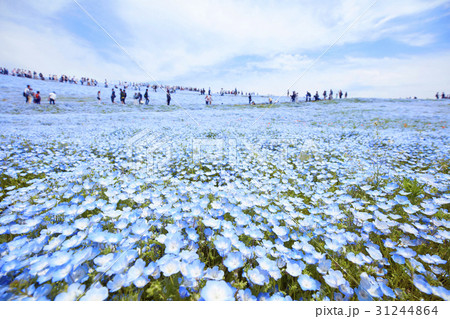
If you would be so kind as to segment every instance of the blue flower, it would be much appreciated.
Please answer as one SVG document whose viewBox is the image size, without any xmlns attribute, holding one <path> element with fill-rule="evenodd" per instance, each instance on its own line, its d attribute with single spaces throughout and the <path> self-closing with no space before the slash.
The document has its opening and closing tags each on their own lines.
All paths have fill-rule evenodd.
<svg viewBox="0 0 450 319">
<path fill-rule="evenodd" d="M 325 281 L 330 287 L 334 288 L 338 288 L 340 285 L 345 284 L 346 280 L 345 280 L 341 271 L 329 269 L 329 274 L 324 276 L 323 277 Z"/>
<path fill-rule="evenodd" d="M 141 259 L 138 259 L 133 266 L 129 269 L 127 273 L 126 282 L 125 286 L 127 286 L 141 276 L 144 271 L 145 266 L 145 262 Z"/>
<path fill-rule="evenodd" d="M 248 279 L 249 279 L 251 283 L 257 285 L 261 285 L 261 286 L 268 283 L 269 281 L 268 273 L 264 270 L 259 267 L 256 267 L 256 268 L 248 270 L 246 275 Z"/>
<path fill-rule="evenodd" d="M 244 261 L 241 253 L 239 252 L 231 252 L 233 253 L 229 253 L 224 261 L 224 264 L 227 268 L 230 273 L 236 269 L 240 268 L 244 265 Z"/>
<path fill-rule="evenodd" d="M 107 284 L 107 286 L 110 292 L 115 292 L 122 288 L 125 284 L 127 275 L 123 274 L 119 274 L 114 276 L 113 280 L 110 280 Z"/>
<path fill-rule="evenodd" d="M 426 280 L 423 276 L 419 275 L 415 275 L 413 279 L 413 283 L 416 287 L 418 289 L 424 293 L 427 294 L 431 294 L 432 292 L 433 291 L 431 286 Z"/>
<path fill-rule="evenodd" d="M 256 301 L 257 299 L 254 295 L 253 297 L 251 290 L 248 288 L 244 290 L 239 290 L 238 292 L 238 296 L 237 300 L 240 301 Z"/>
<path fill-rule="evenodd" d="M 356 288 L 355 291 L 355 292 L 357 296 L 359 301 L 372 301 L 373 299 L 372 297 L 366 289 L 360 286 L 361 287 Z"/>
<path fill-rule="evenodd" d="M 220 280 L 221 281 L 208 281 L 201 291 L 200 294 L 201 298 L 206 301 L 235 301 L 234 294 L 236 289 L 234 288 L 228 283 L 224 281 Z"/>
<path fill-rule="evenodd" d="M 224 272 L 221 270 L 219 270 L 218 266 L 214 266 L 213 268 L 208 268 L 206 272 L 204 277 L 207 279 L 215 280 L 219 280 L 223 279 L 224 275 Z"/>
<path fill-rule="evenodd" d="M 161 271 L 163 272 L 164 276 L 168 277 L 179 272 L 180 270 L 180 262 L 179 260 L 175 258 L 172 258 L 159 265 Z"/>
<path fill-rule="evenodd" d="M 204 273 L 204 268 L 205 264 L 203 263 L 198 259 L 193 262 L 187 265 L 186 269 L 188 274 L 188 277 L 192 279 L 198 279 L 202 277 Z"/>
<path fill-rule="evenodd" d="M 107 288 L 102 286 L 98 283 L 96 285 L 92 286 L 80 300 L 81 301 L 102 301 L 108 298 L 108 290 Z"/>
<path fill-rule="evenodd" d="M 165 244 L 165 253 L 168 254 L 178 254 L 181 248 L 185 246 L 184 242 L 183 237 L 180 233 L 176 233 L 169 236 L 171 237 L 166 237 L 164 244 Z"/>
<path fill-rule="evenodd" d="M 231 247 L 231 243 L 230 239 L 227 238 L 222 236 L 219 236 L 214 242 L 214 244 L 220 256 L 223 257 L 230 252 Z"/>
<path fill-rule="evenodd" d="M 306 275 L 299 275 L 298 279 L 297 280 L 302 290 L 307 291 L 314 291 L 319 290 L 321 285 L 320 282 L 305 274 Z"/>
<path fill-rule="evenodd" d="M 298 261 L 288 260 L 286 264 L 286 272 L 292 276 L 295 277 L 299 276 L 305 268 L 305 264 L 301 261 Z"/>
</svg>

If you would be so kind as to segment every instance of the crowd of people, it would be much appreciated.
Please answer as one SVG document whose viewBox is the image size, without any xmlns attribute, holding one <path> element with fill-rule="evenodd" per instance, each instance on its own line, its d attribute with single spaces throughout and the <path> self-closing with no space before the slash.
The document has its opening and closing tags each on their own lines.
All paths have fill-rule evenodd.
<svg viewBox="0 0 450 319">
<path fill-rule="evenodd" d="M 31 104 L 29 103 L 41 104 L 41 95 L 40 91 L 38 91 L 34 92 L 30 85 L 29 86 L 28 84 L 23 93 L 23 95 L 25 98 L 25 102 Z M 55 104 L 56 100 L 56 94 L 55 92 L 51 92 L 48 97 L 48 100 L 50 104 Z"/>
<path fill-rule="evenodd" d="M 322 100 L 321 98 L 318 91 L 317 90 L 314 96 L 308 91 L 306 92 L 305 99 L 306 102 L 311 102 L 313 96 L 314 100 L 314 101 L 327 100 L 331 100 L 335 97 L 334 96 L 333 90 L 330 90 L 329 93 L 325 90 L 322 95 L 323 96 Z M 287 92 L 287 96 L 291 98 L 291 102 L 298 102 L 298 93 L 294 91 L 290 96 L 289 93 L 289 89 Z M 349 97 L 347 92 L 343 93 L 343 90 L 338 90 L 340 91 L 336 94 L 336 98 L 342 99 L 343 97 L 345 98 Z"/>
<path fill-rule="evenodd" d="M 6 68 L 0 67 L 0 74 L 26 78 L 38 80 L 49 81 L 57 81 L 63 83 L 78 84 L 90 86 L 98 86 L 97 80 L 90 78 L 86 77 L 82 77 L 78 79 L 74 76 L 70 77 L 66 75 L 62 75 L 58 77 L 57 75 L 53 75 L 49 74 L 47 78 L 42 73 L 38 73 L 35 71 L 27 70 L 18 68 L 14 68 L 10 71 Z"/>
<path fill-rule="evenodd" d="M 445 95 L 445 94 L 443 91 L 441 95 L 440 96 L 438 91 L 436 94 L 436 99 L 440 99 L 438 98 L 441 97 L 441 99 L 450 99 L 450 95 Z"/>
</svg>

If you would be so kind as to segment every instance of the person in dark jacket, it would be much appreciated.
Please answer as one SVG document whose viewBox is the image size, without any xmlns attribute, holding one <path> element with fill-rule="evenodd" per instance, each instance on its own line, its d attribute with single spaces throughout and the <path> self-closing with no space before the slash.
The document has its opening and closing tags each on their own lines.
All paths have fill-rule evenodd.
<svg viewBox="0 0 450 319">
<path fill-rule="evenodd" d="M 169 90 L 168 88 L 166 94 L 167 102 L 168 107 L 170 105 L 171 97 Z"/>
<path fill-rule="evenodd" d="M 149 103 L 149 97 L 148 90 L 147 88 L 144 94 L 145 101 L 145 105 L 148 105 Z"/>
<path fill-rule="evenodd" d="M 115 103 L 115 101 L 116 95 L 113 87 L 111 95 L 111 101 L 114 105 Z"/>
</svg>

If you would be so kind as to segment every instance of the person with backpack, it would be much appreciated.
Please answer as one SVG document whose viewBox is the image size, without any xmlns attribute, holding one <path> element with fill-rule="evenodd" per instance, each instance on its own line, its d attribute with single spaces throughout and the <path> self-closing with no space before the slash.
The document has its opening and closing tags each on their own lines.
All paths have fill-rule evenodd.
<svg viewBox="0 0 450 319">
<path fill-rule="evenodd" d="M 27 85 L 27 86 L 24 91 L 23 94 L 23 95 L 25 98 L 25 102 L 27 103 L 31 103 L 32 89 L 30 85 Z"/>
<path fill-rule="evenodd" d="M 125 89 L 122 90 L 121 88 L 120 95 L 121 103 L 123 104 L 127 104 L 125 102 L 126 97 L 126 93 Z"/>
</svg>

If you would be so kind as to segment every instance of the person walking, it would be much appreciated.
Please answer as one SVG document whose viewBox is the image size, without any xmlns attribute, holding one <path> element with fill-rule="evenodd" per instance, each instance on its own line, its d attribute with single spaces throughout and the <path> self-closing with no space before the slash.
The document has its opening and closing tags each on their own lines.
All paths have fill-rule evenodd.
<svg viewBox="0 0 450 319">
<path fill-rule="evenodd" d="M 126 104 L 125 100 L 126 98 L 126 93 L 125 89 L 122 90 L 121 88 L 120 95 L 121 103 L 124 104 Z"/>
<path fill-rule="evenodd" d="M 145 101 L 145 105 L 148 105 L 149 103 L 149 97 L 148 90 L 147 88 L 144 94 Z"/>
<path fill-rule="evenodd" d="M 250 92 L 248 96 L 249 102 L 250 105 L 252 102 L 252 97 Z"/>
<path fill-rule="evenodd" d="M 170 89 L 167 89 L 166 94 L 167 103 L 168 107 L 170 105 L 171 97 L 169 90 Z"/>
<path fill-rule="evenodd" d="M 27 103 L 31 103 L 32 98 L 33 94 L 33 93 L 32 89 L 30 85 L 27 85 L 27 86 L 24 91 L 23 94 L 23 95 L 25 98 L 25 102 Z"/>
<path fill-rule="evenodd" d="M 56 97 L 56 96 L 55 92 L 51 92 L 49 95 L 49 104 L 51 104 L 55 105 Z"/>
<path fill-rule="evenodd" d="M 98 104 L 102 103 L 101 102 L 101 91 L 98 91 L 97 96 Z"/>
<path fill-rule="evenodd" d="M 113 87 L 111 95 L 111 101 L 114 105 L 115 103 L 116 94 Z"/>
<path fill-rule="evenodd" d="M 327 91 L 324 91 L 323 94 L 323 99 L 326 100 L 327 98 Z"/>
</svg>

